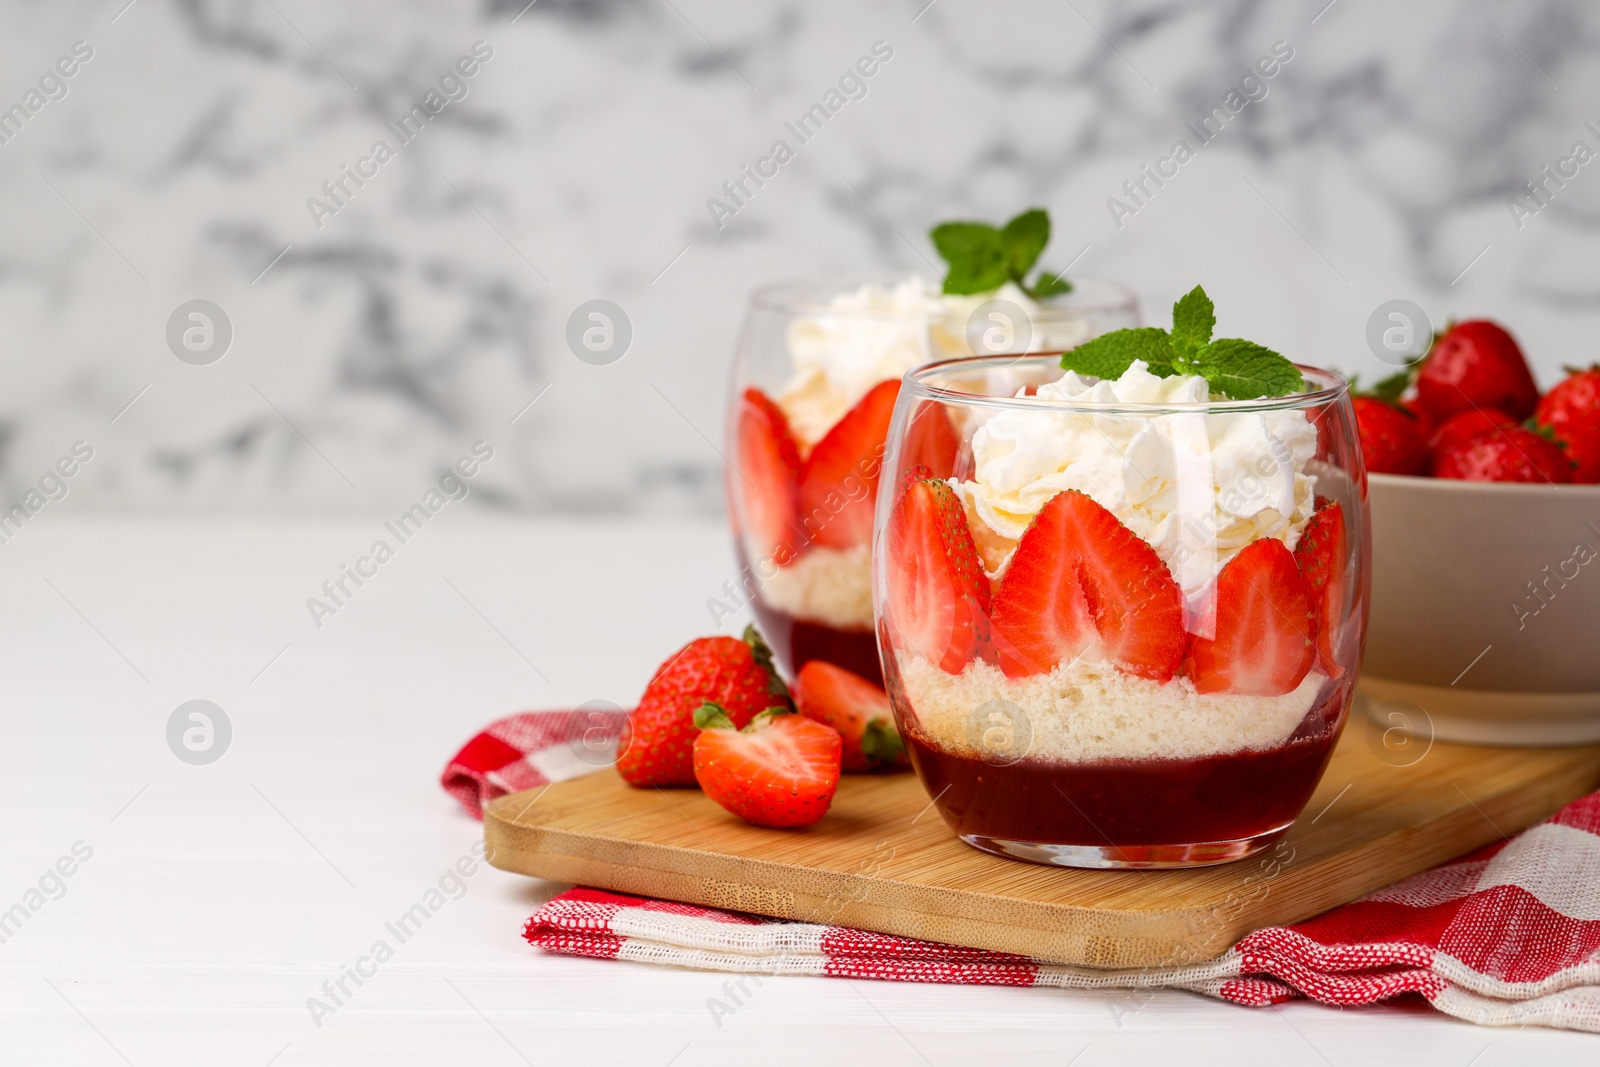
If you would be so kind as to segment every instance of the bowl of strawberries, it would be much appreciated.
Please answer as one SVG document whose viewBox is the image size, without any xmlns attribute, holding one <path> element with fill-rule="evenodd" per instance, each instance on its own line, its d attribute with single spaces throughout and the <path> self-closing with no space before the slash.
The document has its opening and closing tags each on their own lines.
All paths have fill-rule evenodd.
<svg viewBox="0 0 1600 1067">
<path fill-rule="evenodd" d="M 1573 369 L 1543 394 L 1517 342 L 1503 327 L 1485 319 L 1451 324 L 1420 361 L 1352 401 L 1368 475 L 1373 544 L 1370 618 L 1361 689 L 1386 742 L 1399 733 L 1481 744 L 1538 745 L 1600 743 L 1600 492 L 1600 366 Z"/>
</svg>

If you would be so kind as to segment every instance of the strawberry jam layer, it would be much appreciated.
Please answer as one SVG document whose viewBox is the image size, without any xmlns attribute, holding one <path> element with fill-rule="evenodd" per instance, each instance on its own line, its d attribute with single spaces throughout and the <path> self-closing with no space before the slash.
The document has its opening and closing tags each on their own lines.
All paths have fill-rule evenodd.
<svg viewBox="0 0 1600 1067">
<path fill-rule="evenodd" d="M 797 618 L 772 607 L 757 594 L 752 604 L 760 629 L 773 651 L 780 668 L 791 679 L 806 662 L 822 660 L 851 671 L 881 687 L 883 682 L 876 638 L 871 630 L 844 630 Z"/>
<path fill-rule="evenodd" d="M 1297 818 L 1320 779 L 1338 735 L 1337 719 L 1310 736 L 1297 735 L 1278 747 L 1180 759 L 1149 758 L 1073 763 L 1026 759 L 1004 766 L 944 751 L 910 732 L 905 737 L 914 768 L 948 824 L 961 836 L 1046 845 L 1110 846 L 1176 845 L 1243 840 L 1283 829 Z"/>
</svg>

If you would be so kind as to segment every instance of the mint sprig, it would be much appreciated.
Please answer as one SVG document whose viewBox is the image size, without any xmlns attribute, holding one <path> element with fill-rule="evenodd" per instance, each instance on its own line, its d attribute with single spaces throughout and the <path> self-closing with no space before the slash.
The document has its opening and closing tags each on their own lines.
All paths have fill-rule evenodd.
<svg viewBox="0 0 1600 1067">
<path fill-rule="evenodd" d="M 1305 387 L 1302 375 L 1285 356 L 1253 342 L 1235 338 L 1211 339 L 1215 324 L 1214 304 L 1199 285 L 1174 303 L 1172 332 L 1152 327 L 1118 330 L 1099 336 L 1063 354 L 1060 365 L 1065 369 L 1104 380 L 1119 378 L 1135 360 L 1144 361 L 1155 376 L 1198 375 L 1207 381 L 1212 391 L 1232 400 L 1287 395 Z"/>
<path fill-rule="evenodd" d="M 968 295 L 989 292 L 1011 280 L 1033 299 L 1042 300 L 1071 291 L 1071 283 L 1041 268 L 1031 287 L 1025 280 L 1050 239 L 1050 223 L 1046 210 L 1035 208 L 1019 214 L 1000 228 L 984 222 L 958 221 L 943 223 L 933 228 L 930 235 L 936 249 L 948 266 L 942 292 L 954 295 Z"/>
</svg>

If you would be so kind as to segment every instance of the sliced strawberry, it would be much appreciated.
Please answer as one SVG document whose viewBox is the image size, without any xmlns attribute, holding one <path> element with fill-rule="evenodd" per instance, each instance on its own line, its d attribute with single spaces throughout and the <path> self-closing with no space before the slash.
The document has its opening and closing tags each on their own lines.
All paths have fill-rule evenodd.
<svg viewBox="0 0 1600 1067">
<path fill-rule="evenodd" d="M 931 479 L 911 480 L 896 503 L 885 536 L 887 598 L 883 618 L 895 647 L 902 652 L 919 655 L 951 674 L 959 673 L 988 645 L 990 585 L 984 573 L 960 501 L 947 483 Z"/>
<path fill-rule="evenodd" d="M 1341 505 L 1331 502 L 1321 507 L 1311 518 L 1302 532 L 1293 555 L 1299 570 L 1308 587 L 1316 629 L 1317 652 L 1322 669 L 1331 677 L 1338 677 L 1343 673 L 1334 656 L 1333 639 L 1342 617 L 1345 586 L 1346 539 Z"/>
<path fill-rule="evenodd" d="M 921 468 L 926 471 L 925 477 L 945 479 L 955 474 L 955 469 L 962 442 L 943 405 L 933 401 L 924 401 L 911 417 L 905 432 L 899 467 L 901 471 Z"/>
<path fill-rule="evenodd" d="M 736 816 L 759 826 L 779 828 L 810 825 L 821 819 L 831 804 L 841 773 L 841 739 L 837 730 L 779 707 L 760 713 L 744 729 L 737 729 L 720 706 L 708 702 L 695 713 L 695 722 L 701 729 L 693 748 L 694 774 L 705 794 Z"/>
<path fill-rule="evenodd" d="M 1016 678 L 1045 673 L 1078 657 L 1109 661 L 1130 674 L 1163 682 L 1170 679 L 1181 664 L 1185 643 L 1182 593 L 1156 551 L 1086 494 L 1067 490 L 1050 499 L 1021 538 L 997 591 L 992 619 L 994 645 L 1000 667 L 1008 677 Z"/>
<path fill-rule="evenodd" d="M 1223 567 L 1215 586 L 1215 630 L 1213 638 L 1194 636 L 1185 666 L 1199 693 L 1227 692 L 1245 695 L 1275 696 L 1294 691 L 1309 671 L 1316 657 L 1311 591 L 1285 544 L 1275 539 L 1265 537 L 1246 546 Z"/>
<path fill-rule="evenodd" d="M 896 727 L 889 699 L 884 690 L 856 674 L 822 660 L 812 660 L 803 666 L 796 677 L 793 693 L 797 710 L 807 717 L 832 727 L 840 733 L 843 744 L 842 766 L 845 771 L 858 772 L 897 768 L 909 764 L 906 749 Z"/>
<path fill-rule="evenodd" d="M 803 467 L 799 484 L 799 516 L 810 538 L 820 545 L 844 549 L 870 541 L 875 498 L 890 421 L 901 383 L 897 379 L 879 383 L 839 420 L 815 446 Z"/>
<path fill-rule="evenodd" d="M 748 550 L 760 561 L 771 559 L 781 567 L 794 561 L 805 544 L 796 524 L 798 513 L 798 482 L 802 465 L 797 446 L 784 415 L 777 405 L 757 388 L 745 389 L 738 418 L 738 467 L 729 477 L 743 502 L 742 517 Z"/>
</svg>

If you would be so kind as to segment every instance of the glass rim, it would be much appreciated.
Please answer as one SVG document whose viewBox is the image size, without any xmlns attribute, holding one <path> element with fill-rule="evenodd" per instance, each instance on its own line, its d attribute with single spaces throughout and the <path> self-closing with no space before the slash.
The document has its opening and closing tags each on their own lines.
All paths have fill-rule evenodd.
<svg viewBox="0 0 1600 1067">
<path fill-rule="evenodd" d="M 798 277 L 767 283 L 752 291 L 749 302 L 751 307 L 800 315 L 893 321 L 906 321 L 928 318 L 928 313 L 871 309 L 838 308 L 831 304 L 832 299 L 871 284 L 889 288 L 915 278 L 927 278 L 914 271 L 894 274 L 871 274 Z M 1088 315 L 1138 309 L 1138 295 L 1128 286 L 1102 278 L 1069 278 L 1074 290 L 1046 303 L 1035 302 L 1035 308 L 1027 313 L 1031 321 L 1047 322 L 1075 320 Z M 1086 300 L 1085 291 L 1096 295 Z M 973 297 L 987 294 L 969 294 Z"/>
<path fill-rule="evenodd" d="M 1297 409 L 1334 401 L 1349 394 L 1349 382 L 1340 372 L 1300 363 L 1293 364 L 1315 388 L 1280 396 L 1235 400 L 1149 404 L 992 395 L 939 386 L 926 379 L 959 370 L 976 370 L 1047 362 L 1057 368 L 1062 352 L 1013 355 L 979 355 L 953 358 L 925 364 L 906 373 L 902 380 L 902 396 L 914 395 L 924 399 L 983 407 L 1147 416 L 1167 414 L 1237 412 Z"/>
</svg>

